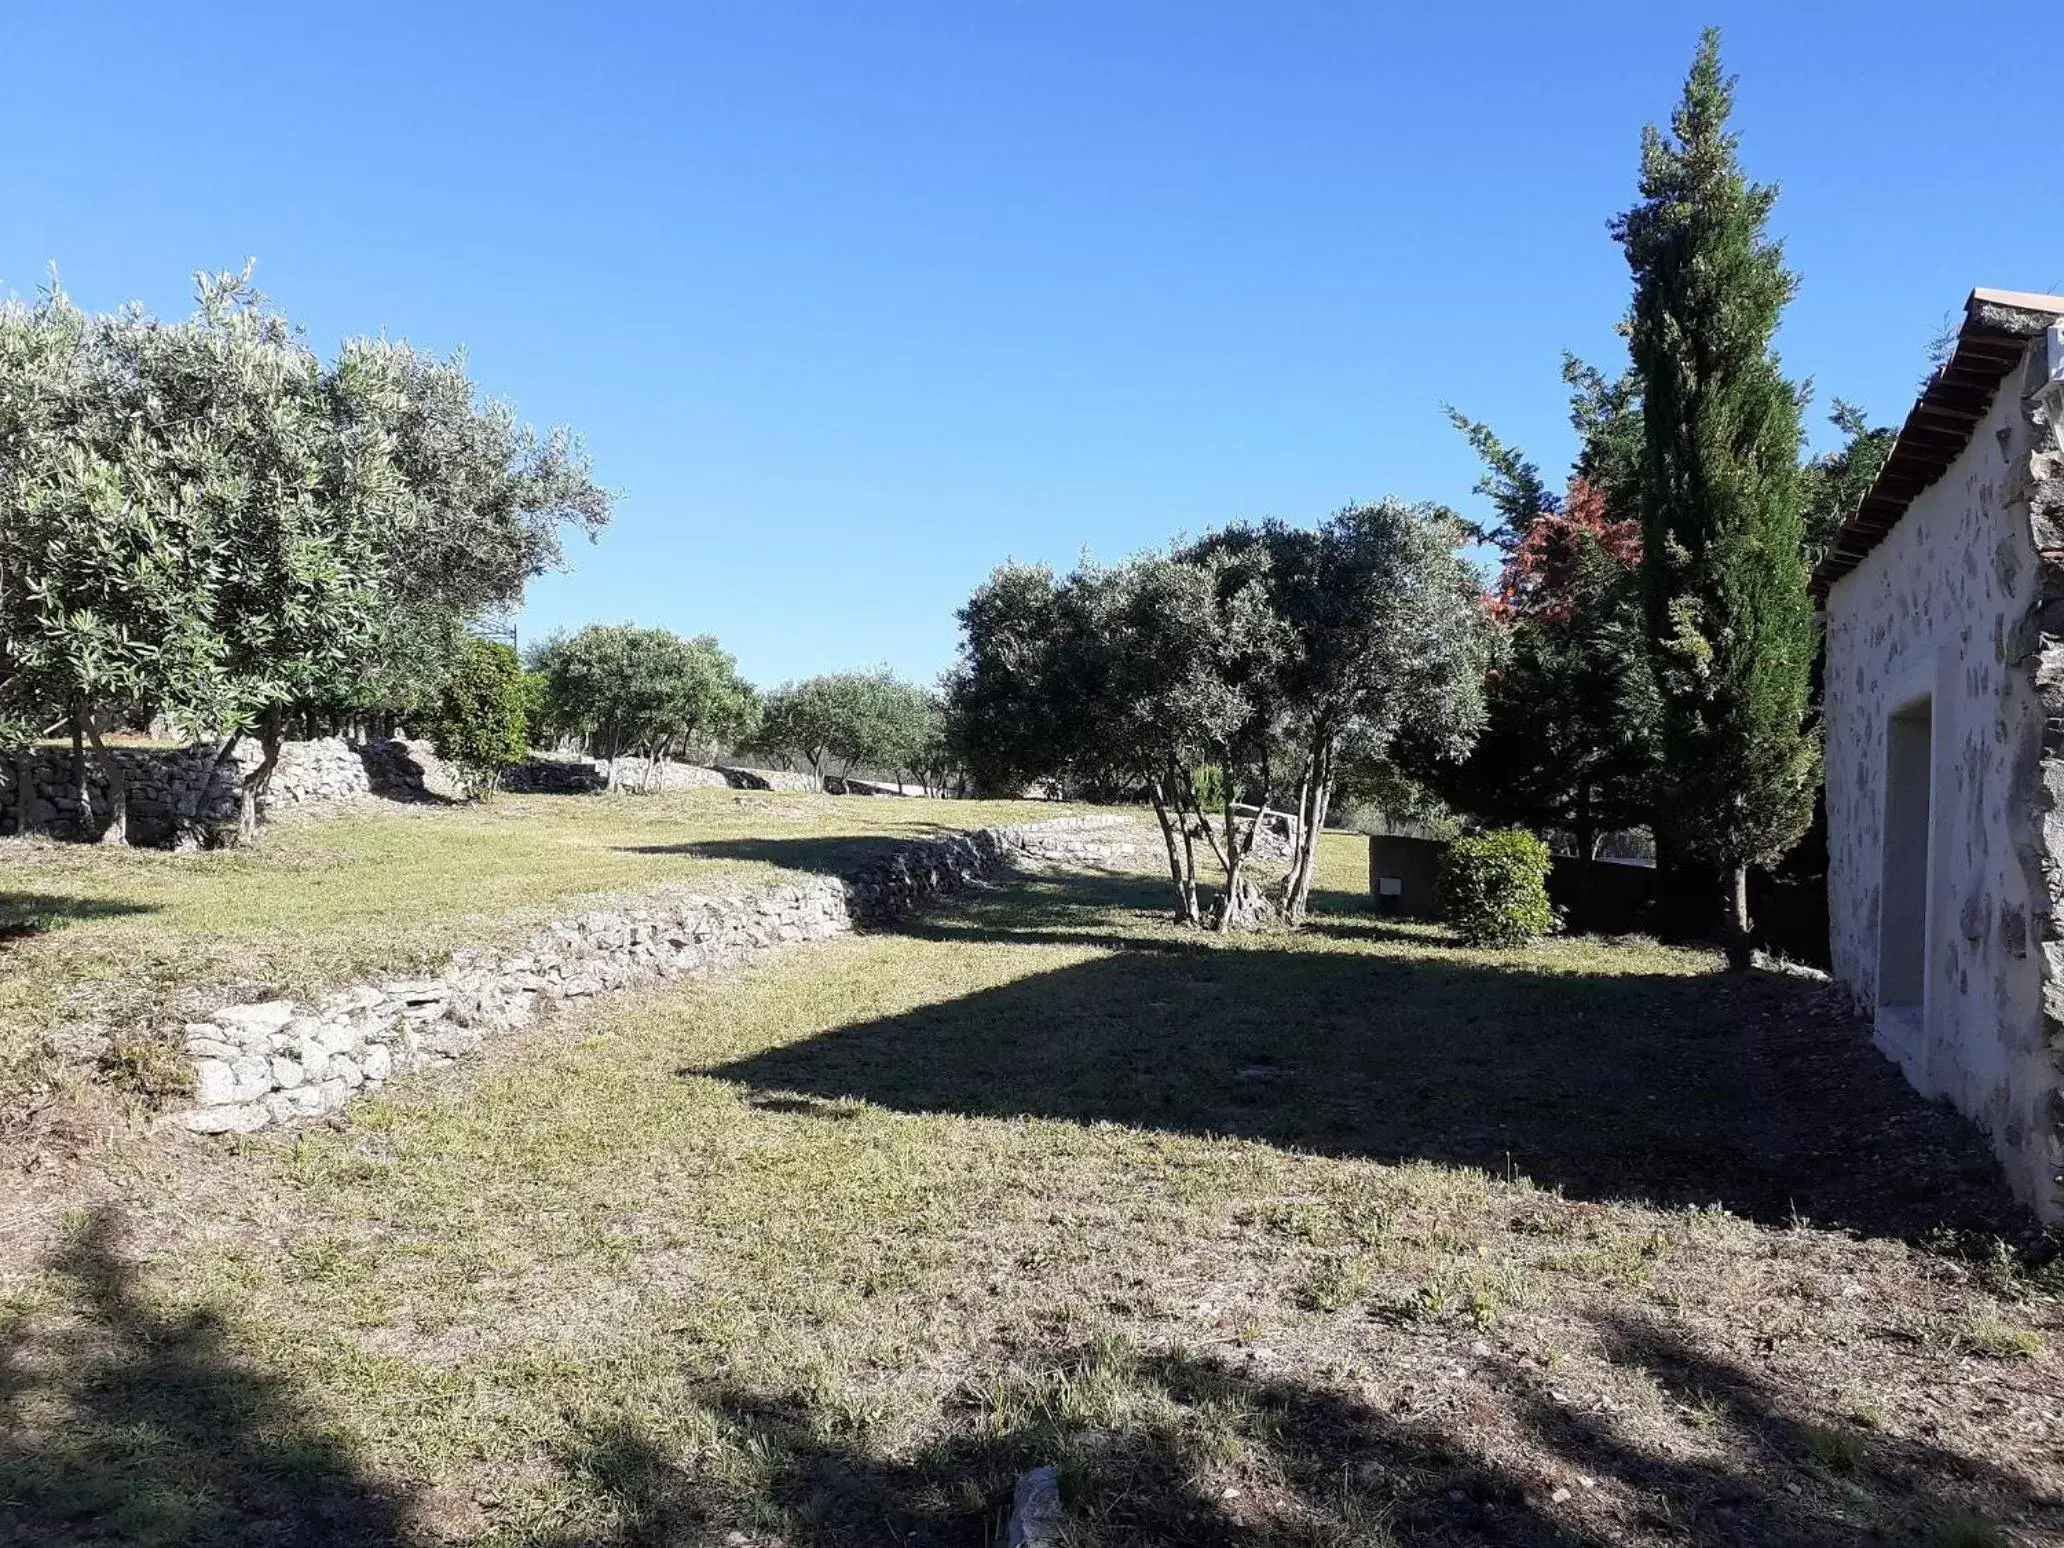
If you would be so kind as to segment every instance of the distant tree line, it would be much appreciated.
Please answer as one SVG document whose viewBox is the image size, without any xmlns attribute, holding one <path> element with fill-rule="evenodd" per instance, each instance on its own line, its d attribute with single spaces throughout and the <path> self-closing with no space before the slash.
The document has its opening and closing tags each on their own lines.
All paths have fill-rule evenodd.
<svg viewBox="0 0 2064 1548">
<path fill-rule="evenodd" d="M 802 763 L 821 778 L 829 774 L 845 779 L 862 770 L 909 778 L 930 793 L 943 795 L 959 782 L 958 760 L 946 739 L 944 705 L 938 692 L 905 682 L 884 669 L 869 673 L 829 674 L 783 685 L 766 696 L 764 721 L 754 747 L 786 764 Z"/>
<path fill-rule="evenodd" d="M 68 733 L 98 761 L 113 812 L 103 842 L 126 838 L 127 791 L 109 734 L 156 719 L 225 763 L 239 737 L 257 737 L 264 756 L 242 781 L 243 824 L 248 830 L 290 724 L 453 712 L 480 695 L 484 662 L 470 627 L 520 602 L 526 580 L 561 563 L 563 531 L 592 535 L 609 520 L 611 501 L 570 432 L 533 433 L 507 405 L 479 396 L 460 357 L 439 358 L 387 337 L 349 340 L 327 361 L 251 287 L 248 273 L 200 275 L 193 314 L 165 322 L 134 306 L 98 316 L 81 311 L 54 283 L 33 302 L 0 302 L 0 752 Z"/>
<path fill-rule="evenodd" d="M 658 765 L 671 758 L 706 762 L 723 752 L 808 769 L 820 779 L 866 773 L 908 778 L 941 795 L 956 781 L 957 768 L 945 740 L 943 707 L 938 693 L 903 681 L 889 672 L 827 674 L 785 684 L 763 695 L 739 674 L 734 658 L 711 636 L 683 637 L 663 628 L 599 624 L 550 638 L 531 653 L 533 739 L 542 744 L 573 744 L 609 763 L 609 788 L 619 788 L 618 760 L 629 755 L 646 761 L 641 784 L 659 779 Z"/>
</svg>

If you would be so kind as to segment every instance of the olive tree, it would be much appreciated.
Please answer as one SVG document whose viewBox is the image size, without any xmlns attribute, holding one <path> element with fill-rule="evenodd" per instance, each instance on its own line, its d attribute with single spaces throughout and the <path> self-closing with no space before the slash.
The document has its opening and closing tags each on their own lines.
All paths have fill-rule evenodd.
<svg viewBox="0 0 2064 1548">
<path fill-rule="evenodd" d="M 1162 831 L 1179 922 L 1202 923 L 1196 845 L 1203 842 L 1224 883 L 1212 913 L 1223 931 L 1276 911 L 1295 924 L 1306 911 L 1318 839 L 1349 748 L 1378 755 L 1409 721 L 1416 733 L 1464 745 L 1478 722 L 1485 635 L 1474 572 L 1454 553 L 1462 528 L 1445 510 L 1390 502 L 1344 510 L 1312 530 L 1271 523 L 1244 525 L 1110 569 L 1086 564 L 1061 581 L 1044 569 L 1004 566 L 963 607 L 961 658 L 947 685 L 953 737 L 979 781 L 1019 785 L 1036 778 L 1064 778 L 1146 796 Z M 1264 810 L 1284 796 L 1299 821 L 1288 869 L 1272 902 L 1256 890 L 1248 872 Z"/>
<path fill-rule="evenodd" d="M 628 751 L 647 758 L 646 783 L 677 745 L 684 751 L 698 742 L 737 742 L 752 734 L 759 721 L 758 695 L 737 673 L 734 659 L 708 634 L 689 640 L 664 629 L 621 624 L 588 626 L 572 635 L 553 636 L 533 654 L 532 668 L 543 675 L 545 714 L 551 725 L 579 736 L 609 764 L 608 788 L 620 787 L 619 760 Z"/>
<path fill-rule="evenodd" d="M 1416 742 L 1466 752 L 1483 720 L 1482 686 L 1490 645 L 1477 574 L 1457 553 L 1468 529 L 1445 507 L 1386 500 L 1373 505 L 1347 507 L 1310 530 L 1275 522 L 1229 528 L 1195 547 L 1192 558 L 1267 556 L 1255 573 L 1284 642 L 1280 655 L 1254 670 L 1258 720 L 1224 766 L 1248 788 L 1256 808 L 1243 835 L 1233 823 L 1229 780 L 1225 825 L 1228 844 L 1240 839 L 1250 849 L 1261 808 L 1285 796 L 1296 819 L 1291 861 L 1277 903 L 1290 924 L 1301 922 L 1308 904 L 1318 845 L 1339 782 L 1342 751 L 1352 745 L 1362 759 L 1382 755 L 1408 726 Z"/>
<path fill-rule="evenodd" d="M 837 777 L 845 778 L 862 769 L 887 773 L 919 772 L 920 763 L 936 753 L 939 704 L 929 691 L 900 680 L 885 668 L 869 673 L 827 674 L 783 685 L 767 695 L 764 719 L 754 744 L 763 752 L 787 760 L 804 762 L 820 780 L 836 766 Z"/>
<path fill-rule="evenodd" d="M 11 728 L 70 723 L 100 749 L 115 811 L 108 839 L 123 837 L 126 792 L 100 735 L 113 718 L 156 710 L 224 765 L 242 736 L 257 734 L 262 756 L 241 782 L 242 825 L 247 832 L 276 762 L 288 712 L 304 705 L 367 703 L 405 681 L 415 702 L 428 698 L 475 616 L 519 601 L 524 580 L 559 562 L 558 530 L 569 523 L 594 532 L 610 506 L 569 433 L 533 434 L 503 405 L 478 402 L 460 359 L 439 361 L 387 340 L 352 343 L 327 367 L 251 285 L 248 272 L 198 276 L 194 315 L 165 325 L 134 309 L 88 318 L 53 285 L 34 305 L 0 305 L 0 697 Z"/>
<path fill-rule="evenodd" d="M 127 785 L 102 736 L 115 720 L 154 707 L 191 734 L 221 731 L 218 759 L 255 715 L 315 685 L 368 635 L 374 600 L 371 535 L 362 515 L 380 480 L 333 457 L 322 371 L 312 354 L 232 276 L 203 277 L 195 317 L 163 326 L 134 309 L 87 319 L 54 286 L 35 308 L 10 308 L 8 329 L 46 335 L 39 370 L 16 374 L 23 357 L 9 350 L 7 397 L 57 387 L 64 405 L 3 451 L 8 583 L 0 611 L 14 670 L 7 688 L 64 715 L 94 744 L 110 792 L 111 820 L 103 841 L 126 839 Z"/>
</svg>

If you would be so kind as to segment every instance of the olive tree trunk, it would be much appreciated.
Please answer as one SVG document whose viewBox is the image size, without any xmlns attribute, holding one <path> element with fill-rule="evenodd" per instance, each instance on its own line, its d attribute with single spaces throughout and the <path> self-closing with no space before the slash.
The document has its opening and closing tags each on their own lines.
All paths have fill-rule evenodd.
<svg viewBox="0 0 2064 1548">
<path fill-rule="evenodd" d="M 1295 819 L 1298 825 L 1293 840 L 1290 870 L 1285 880 L 1281 907 L 1285 922 L 1294 927 L 1303 923 L 1308 911 L 1308 899 L 1315 873 L 1317 848 L 1329 810 L 1336 754 L 1330 737 L 1318 742 L 1310 756 L 1300 790 Z"/>
<path fill-rule="evenodd" d="M 128 844 L 129 786 L 127 776 L 118 759 L 104 743 L 99 711 L 87 710 L 75 717 L 75 736 L 81 724 L 94 750 L 95 759 L 102 771 L 108 791 L 109 819 L 99 836 L 98 843 L 108 846 L 120 846 Z M 83 810 L 89 822 L 91 813 L 90 794 L 82 773 L 79 784 Z"/>
<path fill-rule="evenodd" d="M 1196 890 L 1194 848 L 1187 822 L 1179 804 L 1172 802 L 1168 781 L 1156 776 L 1148 781 L 1149 795 L 1161 830 L 1177 902 L 1176 922 L 1188 926 L 1198 925 L 1201 919 Z"/>
<path fill-rule="evenodd" d="M 240 782 L 238 827 L 239 843 L 249 843 L 255 839 L 258 826 L 258 801 L 266 792 L 277 766 L 284 738 L 283 713 L 278 706 L 267 708 L 261 717 L 258 728 L 262 755 L 260 761 Z"/>
</svg>

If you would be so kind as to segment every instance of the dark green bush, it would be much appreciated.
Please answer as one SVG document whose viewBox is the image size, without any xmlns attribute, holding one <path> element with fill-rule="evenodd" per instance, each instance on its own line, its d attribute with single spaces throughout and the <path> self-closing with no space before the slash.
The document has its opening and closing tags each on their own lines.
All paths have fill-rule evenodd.
<svg viewBox="0 0 2064 1548">
<path fill-rule="evenodd" d="M 1546 880 L 1551 864 L 1550 850 L 1542 840 L 1522 830 L 1510 829 L 1459 837 L 1450 843 L 1440 871 L 1439 898 L 1442 917 L 1473 945 L 1514 946 L 1554 931 L 1557 921 L 1547 895 Z"/>
<path fill-rule="evenodd" d="M 470 797 L 476 799 L 495 788 L 503 769 L 521 761 L 527 753 L 526 716 L 532 692 L 512 646 L 471 638 L 464 640 L 450 664 L 433 706 L 430 730 L 439 757 L 456 767 Z"/>
</svg>

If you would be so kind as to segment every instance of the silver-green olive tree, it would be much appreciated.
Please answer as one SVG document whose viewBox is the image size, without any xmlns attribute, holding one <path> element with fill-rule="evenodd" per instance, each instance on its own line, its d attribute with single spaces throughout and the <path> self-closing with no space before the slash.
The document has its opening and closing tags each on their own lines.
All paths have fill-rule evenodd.
<svg viewBox="0 0 2064 1548">
<path fill-rule="evenodd" d="M 930 690 L 902 681 L 885 668 L 873 672 L 826 674 L 783 685 L 767 695 L 764 718 L 753 744 L 762 752 L 780 759 L 805 763 L 820 780 L 833 772 L 842 779 L 862 770 L 888 774 L 919 773 L 921 764 L 937 755 L 939 704 Z"/>
<path fill-rule="evenodd" d="M 752 735 L 759 725 L 760 707 L 757 692 L 737 672 L 734 659 L 709 635 L 688 639 L 664 629 L 621 624 L 588 626 L 574 634 L 554 636 L 533 653 L 531 668 L 544 676 L 545 718 L 557 729 L 577 736 L 609 763 L 609 789 L 620 788 L 619 759 L 628 752 L 647 758 L 645 781 L 649 785 L 665 758 L 700 744 L 734 744 Z"/>
<path fill-rule="evenodd" d="M 309 609 L 305 593 L 283 596 L 271 577 L 282 556 L 273 535 L 296 524 L 290 508 L 307 506 L 320 457 L 314 361 L 277 333 L 263 340 L 275 357 L 259 364 L 226 337 L 246 320 L 228 324 L 225 288 L 203 283 L 201 313 L 188 323 L 164 327 L 135 309 L 87 318 L 53 286 L 34 307 L 7 306 L 0 332 L 41 338 L 41 346 L 0 354 L 0 399 L 42 401 L 32 429 L 0 448 L 0 493 L 5 500 L 0 628 L 12 666 L 4 690 L 37 717 L 61 716 L 93 742 L 109 791 L 111 815 L 104 842 L 126 839 L 127 789 L 122 768 L 102 739 L 114 721 L 154 708 L 188 729 L 248 715 L 297 672 L 290 633 Z M 221 411 L 217 389 L 245 372 L 255 377 L 261 411 Z M 303 581 L 318 587 L 348 562 L 348 544 L 334 543 L 300 567 Z M 325 649 L 349 639 L 350 625 L 329 614 Z M 249 518 L 261 506 L 279 514 L 270 534 Z M 265 456 L 253 456 L 253 446 L 270 436 Z"/>
<path fill-rule="evenodd" d="M 393 699 L 399 684 L 424 703 L 476 617 L 519 600 L 525 579 L 560 562 L 560 528 L 598 529 L 610 507 L 570 434 L 535 435 L 504 405 L 479 402 L 459 360 L 438 361 L 386 340 L 351 343 L 327 366 L 252 287 L 248 272 L 199 276 L 195 313 L 169 325 L 133 309 L 91 318 L 53 287 L 34 304 L 0 305 L 0 695 L 10 726 L 40 729 L 69 721 L 100 748 L 115 814 L 108 840 L 122 838 L 126 803 L 120 768 L 99 741 L 109 719 L 158 712 L 225 764 L 243 735 L 256 735 L 263 753 L 241 781 L 244 830 L 276 763 L 287 714 L 299 707 Z"/>
<path fill-rule="evenodd" d="M 219 643 L 221 671 L 198 691 L 169 686 L 162 708 L 175 725 L 212 746 L 217 764 L 227 762 L 241 736 L 256 736 L 262 755 L 240 780 L 240 829 L 247 838 L 255 829 L 258 803 L 277 765 L 288 708 L 343 691 L 370 667 L 384 614 L 385 529 L 404 494 L 404 482 L 374 425 L 391 406 L 373 384 L 325 367 L 291 323 L 251 288 L 248 272 L 200 277 L 198 312 L 184 324 L 153 329 L 142 367 L 215 545 L 218 580 L 212 596 L 212 632 Z"/>
<path fill-rule="evenodd" d="M 1275 522 L 1229 528 L 1202 541 L 1191 554 L 1230 558 L 1229 574 L 1265 555 L 1256 572 L 1285 643 L 1279 657 L 1255 675 L 1256 723 L 1227 759 L 1226 833 L 1250 851 L 1263 808 L 1282 798 L 1297 818 L 1290 865 L 1275 903 L 1289 924 L 1301 923 L 1307 909 L 1319 840 L 1341 779 L 1342 755 L 1351 749 L 1363 760 L 1383 757 L 1408 726 L 1416 742 L 1458 755 L 1467 750 L 1483 722 L 1483 681 L 1492 643 L 1477 574 L 1457 552 L 1469 529 L 1445 507 L 1389 500 L 1346 508 L 1309 530 Z M 1244 786 L 1255 809 L 1242 830 L 1233 822 L 1233 786 Z"/>
<path fill-rule="evenodd" d="M 1295 924 L 1307 910 L 1318 842 L 1349 750 L 1378 757 L 1408 723 L 1418 735 L 1464 747 L 1479 723 L 1487 636 L 1476 575 L 1455 551 L 1464 529 L 1444 510 L 1392 501 L 1344 510 L 1312 530 L 1271 523 L 1239 526 L 1111 569 L 1086 564 L 1062 581 L 1044 570 L 1010 565 L 996 572 L 963 609 L 961 658 L 947 685 L 953 737 L 980 783 L 1007 788 L 1045 777 L 1148 798 L 1163 834 L 1179 922 L 1201 924 L 1207 913 L 1197 898 L 1197 844 L 1204 844 L 1224 880 L 1211 916 L 1227 930 L 1272 912 Z M 1279 802 L 1296 817 L 1294 845 L 1276 898 L 1265 900 L 1249 878 L 1263 813 Z"/>
<path fill-rule="evenodd" d="M 1092 729 L 1102 757 L 1145 787 L 1164 839 L 1181 924 L 1204 922 L 1197 894 L 1196 839 L 1203 839 L 1224 877 L 1216 917 L 1221 930 L 1241 923 L 1256 822 L 1240 825 L 1235 808 L 1238 781 L 1223 777 L 1224 770 L 1267 768 L 1272 694 L 1291 645 L 1284 620 L 1271 609 L 1264 565 L 1222 551 L 1143 556 L 1109 574 L 1092 615 L 1105 668 Z"/>
</svg>

